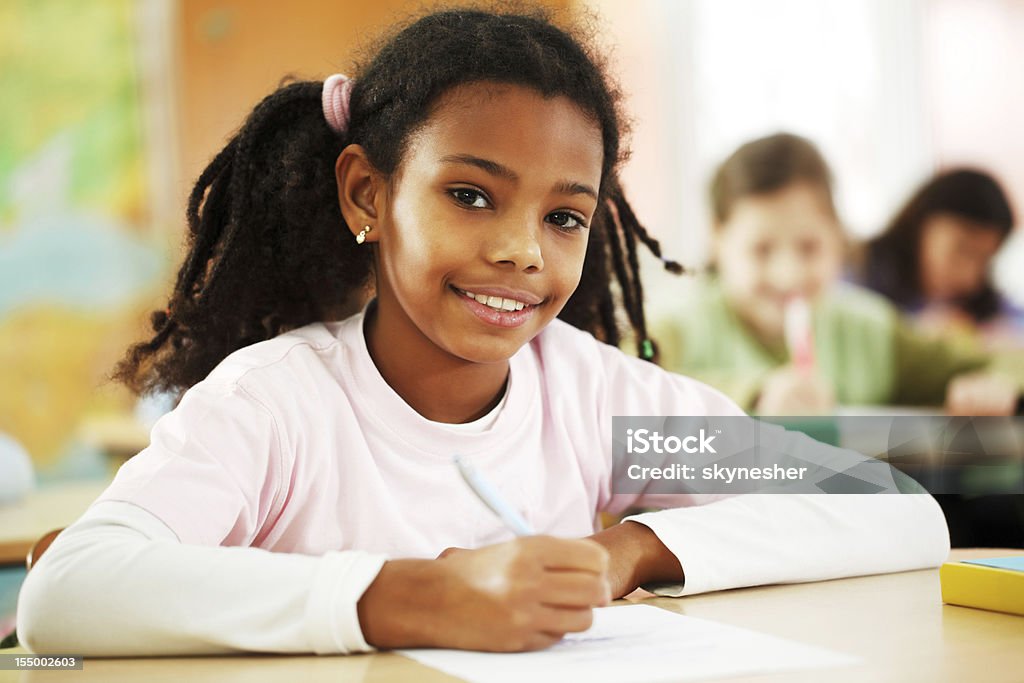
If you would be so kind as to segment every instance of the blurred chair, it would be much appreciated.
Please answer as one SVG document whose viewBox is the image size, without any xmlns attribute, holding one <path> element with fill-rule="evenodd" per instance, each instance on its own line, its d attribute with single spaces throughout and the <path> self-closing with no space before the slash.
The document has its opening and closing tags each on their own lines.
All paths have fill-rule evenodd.
<svg viewBox="0 0 1024 683">
<path fill-rule="evenodd" d="M 63 527 L 48 532 L 38 539 L 32 546 L 28 552 L 26 558 L 26 567 L 29 572 L 39 560 L 55 539 L 64 529 Z"/>
</svg>

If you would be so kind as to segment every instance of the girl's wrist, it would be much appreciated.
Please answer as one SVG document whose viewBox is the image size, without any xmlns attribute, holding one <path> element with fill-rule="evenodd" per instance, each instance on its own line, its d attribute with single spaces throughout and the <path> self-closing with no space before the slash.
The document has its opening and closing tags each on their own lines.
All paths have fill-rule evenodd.
<svg viewBox="0 0 1024 683">
<path fill-rule="evenodd" d="M 438 614 L 439 598 L 444 580 L 443 569 L 438 562 L 429 560 L 390 560 L 385 563 L 378 574 L 357 603 L 357 613 L 364 640 L 370 645 L 378 649 L 391 649 L 403 647 L 431 647 L 440 645 L 436 641 L 437 629 L 434 622 Z"/>
<path fill-rule="evenodd" d="M 614 597 L 623 597 L 642 585 L 657 582 L 682 582 L 684 575 L 683 570 L 674 554 L 667 548 L 650 528 L 637 522 L 627 521 L 608 528 L 590 537 L 607 549 L 611 557 L 612 592 Z"/>
</svg>

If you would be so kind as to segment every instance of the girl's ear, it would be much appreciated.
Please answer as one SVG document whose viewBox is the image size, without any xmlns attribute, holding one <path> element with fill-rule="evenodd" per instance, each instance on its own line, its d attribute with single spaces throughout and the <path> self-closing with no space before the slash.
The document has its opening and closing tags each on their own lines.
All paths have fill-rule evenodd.
<svg viewBox="0 0 1024 683">
<path fill-rule="evenodd" d="M 357 236 L 361 231 L 366 242 L 376 241 L 380 232 L 374 231 L 382 212 L 386 195 L 384 179 L 371 163 L 364 148 L 354 144 L 346 147 L 339 156 L 336 162 L 335 171 L 340 208 L 346 224 L 353 236 Z"/>
</svg>

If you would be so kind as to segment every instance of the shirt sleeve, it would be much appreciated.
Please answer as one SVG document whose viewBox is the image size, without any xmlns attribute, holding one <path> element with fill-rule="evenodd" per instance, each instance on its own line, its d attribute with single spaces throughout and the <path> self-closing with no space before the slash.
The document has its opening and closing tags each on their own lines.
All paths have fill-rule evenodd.
<svg viewBox="0 0 1024 683">
<path fill-rule="evenodd" d="M 195 546 L 181 543 L 172 529 L 147 511 L 130 503 L 109 501 L 94 504 L 86 514 L 59 536 L 26 578 L 19 598 L 17 624 L 20 641 L 35 653 L 75 652 L 89 656 L 119 656 L 208 654 L 245 651 L 291 653 L 347 653 L 371 650 L 361 634 L 356 608 L 359 599 L 378 574 L 385 556 L 357 551 L 330 552 L 320 557 L 275 553 L 256 548 Z"/>
<path fill-rule="evenodd" d="M 716 501 L 706 505 L 645 513 L 625 519 L 647 525 L 679 560 L 686 582 L 648 587 L 660 595 L 677 596 L 756 585 L 803 582 L 934 567 L 942 563 L 949 554 L 949 537 L 944 517 L 935 499 L 927 494 L 871 495 L 857 494 L 749 494 Z"/>
</svg>

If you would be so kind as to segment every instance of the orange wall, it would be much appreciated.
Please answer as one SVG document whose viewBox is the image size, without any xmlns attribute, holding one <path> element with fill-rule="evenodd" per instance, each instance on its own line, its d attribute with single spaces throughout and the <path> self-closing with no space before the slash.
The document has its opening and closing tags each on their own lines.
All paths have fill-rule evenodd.
<svg viewBox="0 0 1024 683">
<path fill-rule="evenodd" d="M 320 78 L 331 73 L 351 71 L 353 57 L 368 49 L 383 30 L 422 7 L 441 4 L 435 1 L 413 3 L 406 0 L 211 0 L 180 0 L 178 6 L 177 49 L 177 103 L 182 177 L 176 192 L 179 206 L 183 207 L 187 189 L 256 103 L 275 88 L 283 76 L 288 74 L 308 78 Z M 572 0 L 547 0 L 539 4 L 561 8 L 569 6 Z"/>
</svg>

